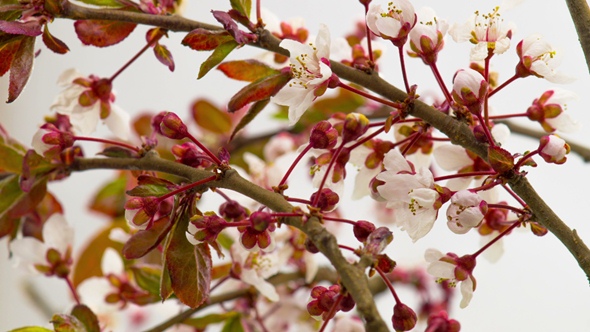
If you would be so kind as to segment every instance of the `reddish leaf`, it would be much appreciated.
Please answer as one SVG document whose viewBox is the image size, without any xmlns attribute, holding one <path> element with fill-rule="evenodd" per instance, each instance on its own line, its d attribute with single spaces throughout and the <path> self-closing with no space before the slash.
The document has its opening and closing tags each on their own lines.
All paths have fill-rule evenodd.
<svg viewBox="0 0 590 332">
<path fill-rule="evenodd" d="M 51 50 L 56 53 L 60 54 L 64 54 L 68 52 L 69 50 L 68 46 L 63 42 L 59 39 L 50 34 L 50 33 L 46 24 L 44 28 L 42 39 L 46 46 Z"/>
<path fill-rule="evenodd" d="M 237 23 L 233 19 L 227 12 L 212 10 L 212 14 L 219 23 L 223 24 L 225 30 L 229 32 L 233 37 L 235 41 L 242 45 L 247 44 L 253 43 L 257 40 L 257 36 L 255 34 L 249 33 L 239 30 Z"/>
<path fill-rule="evenodd" d="M 237 125 L 234 129 L 230 137 L 230 140 L 233 139 L 236 134 L 248 124 L 267 106 L 271 99 L 263 99 L 265 100 L 258 101 L 252 104 L 252 105 L 246 114 L 242 117 Z"/>
<path fill-rule="evenodd" d="M 102 20 L 79 20 L 74 23 L 76 33 L 84 45 L 91 45 L 99 47 L 107 47 L 118 43 L 125 39 L 136 27 L 136 23 Z"/>
<path fill-rule="evenodd" d="M 3 31 L 9 34 L 30 36 L 33 37 L 41 35 L 42 31 L 41 30 L 41 26 L 38 21 L 33 20 L 25 22 L 13 21 L 8 21 L 0 20 L 0 31 Z"/>
<path fill-rule="evenodd" d="M 214 67 L 218 64 L 235 48 L 239 45 L 236 41 L 232 40 L 224 43 L 218 46 L 209 57 L 206 61 L 201 64 L 200 70 L 198 76 L 198 80 L 204 76 Z"/>
<path fill-rule="evenodd" d="M 219 46 L 233 39 L 233 37 L 226 31 L 210 31 L 202 28 L 198 28 L 190 32 L 186 35 L 182 41 L 182 44 L 191 48 L 198 51 L 210 51 L 215 49 Z"/>
<path fill-rule="evenodd" d="M 3 76 L 10 68 L 15 55 L 19 48 L 20 43 L 23 37 L 18 36 L 13 38 L 9 38 L 5 36 L 0 36 L 1 40 L 0 41 L 0 76 Z"/>
<path fill-rule="evenodd" d="M 154 46 L 154 53 L 156 57 L 162 64 L 166 65 L 169 69 L 169 70 L 173 72 L 175 68 L 175 64 L 171 53 L 165 46 L 158 43 L 157 42 Z"/>
<path fill-rule="evenodd" d="M 159 294 L 161 299 L 164 300 L 168 299 L 173 293 L 170 276 L 168 269 L 168 267 L 164 260 L 162 272 L 160 280 L 160 289 Z"/>
<path fill-rule="evenodd" d="M 185 212 L 180 215 L 175 224 L 172 231 L 164 253 L 166 265 L 170 278 L 172 289 L 179 300 L 190 307 L 194 308 L 200 305 L 208 298 L 211 278 L 211 257 L 208 245 L 203 243 L 195 246 L 189 243 L 186 237 L 186 233 L 189 221 L 189 215 Z"/>
<path fill-rule="evenodd" d="M 230 116 L 226 113 L 222 111 L 206 100 L 200 99 L 195 102 L 192 107 L 192 111 L 193 117 L 197 124 L 202 128 L 217 134 L 229 134 L 232 127 L 232 122 Z"/>
<path fill-rule="evenodd" d="M 84 326 L 86 332 L 100 332 L 100 328 L 99 324 L 98 319 L 91 309 L 86 306 L 82 304 L 77 304 L 72 310 L 71 314 L 79 320 Z"/>
<path fill-rule="evenodd" d="M 265 64 L 256 60 L 240 60 L 238 61 L 231 61 L 220 64 L 217 68 L 230 78 L 243 81 L 252 82 L 273 75 L 279 74 L 280 71 L 272 68 Z"/>
<path fill-rule="evenodd" d="M 34 56 L 34 49 L 35 37 L 25 37 L 21 41 L 12 61 L 10 73 L 9 93 L 7 103 L 12 102 L 16 100 L 24 88 L 29 78 L 32 71 Z"/>
<path fill-rule="evenodd" d="M 123 254 L 126 259 L 134 259 L 142 257 L 161 243 L 170 230 L 172 226 L 170 219 L 166 216 L 155 221 L 149 229 L 139 231 L 130 238 L 125 244 L 123 248 Z"/>
<path fill-rule="evenodd" d="M 153 295 L 159 295 L 160 279 L 162 271 L 162 267 L 160 265 L 144 264 L 134 264 L 131 268 L 135 280 L 140 288 L 144 290 Z"/>
<path fill-rule="evenodd" d="M 290 81 L 291 77 L 290 71 L 285 71 L 278 74 L 270 76 L 252 83 L 243 88 L 232 97 L 228 105 L 228 111 L 233 112 L 237 111 L 248 104 L 254 102 L 268 99 L 279 91 Z"/>
</svg>

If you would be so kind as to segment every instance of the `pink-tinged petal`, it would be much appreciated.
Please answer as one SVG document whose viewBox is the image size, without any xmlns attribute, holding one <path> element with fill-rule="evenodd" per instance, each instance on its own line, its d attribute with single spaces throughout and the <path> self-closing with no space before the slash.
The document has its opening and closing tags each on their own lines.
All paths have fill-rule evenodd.
<svg viewBox="0 0 590 332">
<path fill-rule="evenodd" d="M 74 231 L 72 227 L 70 227 L 65 219 L 62 214 L 57 213 L 52 215 L 45 223 L 43 227 L 43 239 L 47 247 L 56 249 L 60 253 L 65 253 L 67 249 L 73 242 Z"/>
<path fill-rule="evenodd" d="M 386 171 L 379 174 L 376 178 L 386 183 L 377 188 L 380 195 L 388 201 L 402 201 L 409 202 L 409 192 L 415 188 L 421 187 L 421 184 L 417 180 L 415 176 L 411 174 L 394 174 L 391 172 Z"/>
<path fill-rule="evenodd" d="M 393 38 L 397 38 L 403 25 L 399 21 L 391 17 L 378 17 L 375 22 L 375 25 L 381 35 L 387 36 Z"/>
<path fill-rule="evenodd" d="M 119 107 L 115 105 L 111 105 L 111 112 L 107 118 L 104 121 L 107 126 L 111 132 L 121 139 L 125 140 L 129 138 L 130 132 L 130 115 Z"/>
<path fill-rule="evenodd" d="M 432 248 L 427 248 L 424 255 L 426 262 L 432 263 L 433 262 L 439 261 L 444 255 L 442 252 L 436 249 Z"/>
<path fill-rule="evenodd" d="M 247 270 L 242 270 L 240 277 L 242 281 L 250 285 L 255 287 L 259 292 L 269 300 L 273 302 L 277 302 L 280 298 L 274 286 L 274 285 L 259 277 L 255 271 L 246 269 Z"/>
<path fill-rule="evenodd" d="M 473 160 L 468 156 L 464 148 L 456 145 L 446 144 L 438 147 L 434 150 L 433 154 L 436 161 L 441 168 L 448 171 L 455 171 L 463 168 L 472 164 Z"/>
<path fill-rule="evenodd" d="M 32 144 L 33 148 L 37 154 L 43 156 L 45 152 L 49 150 L 55 146 L 48 144 L 47 144 L 43 142 L 43 136 L 46 134 L 50 133 L 50 131 L 40 128 L 34 135 L 32 139 Z"/>
<path fill-rule="evenodd" d="M 412 172 L 412 169 L 408 162 L 402 154 L 397 149 L 393 149 L 388 152 L 384 157 L 383 163 L 386 170 L 391 171 L 395 173 L 398 173 L 403 171 L 408 172 Z"/>
<path fill-rule="evenodd" d="M 58 86 L 65 87 L 66 87 L 71 84 L 72 84 L 75 79 L 82 77 L 82 74 L 75 69 L 72 68 L 65 70 L 58 78 L 57 82 Z"/>
<path fill-rule="evenodd" d="M 46 253 L 49 248 L 45 244 L 34 238 L 30 237 L 26 237 L 14 240 L 10 244 L 10 250 L 14 256 L 16 265 L 26 267 L 32 272 L 37 272 L 32 265 L 39 264 L 47 265 L 46 257 Z"/>
<path fill-rule="evenodd" d="M 464 308 L 468 305 L 472 298 L 474 289 L 474 285 L 472 280 L 471 277 L 470 277 L 465 280 L 461 282 L 461 286 L 462 299 L 460 303 L 460 308 Z"/>
<path fill-rule="evenodd" d="M 112 248 L 106 248 L 103 254 L 101 261 L 101 268 L 104 275 L 111 274 L 118 276 L 124 274 L 124 267 L 123 262 L 120 255 Z"/>
<path fill-rule="evenodd" d="M 456 266 L 450 263 L 441 261 L 435 261 L 428 266 L 426 270 L 429 274 L 437 278 L 454 279 L 454 271 Z"/>
</svg>

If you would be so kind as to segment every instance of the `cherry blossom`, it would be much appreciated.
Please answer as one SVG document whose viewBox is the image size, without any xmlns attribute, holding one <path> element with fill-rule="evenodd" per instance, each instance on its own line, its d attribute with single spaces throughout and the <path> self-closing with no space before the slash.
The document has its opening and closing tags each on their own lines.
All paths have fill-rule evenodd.
<svg viewBox="0 0 590 332">
<path fill-rule="evenodd" d="M 420 239 L 430 231 L 438 214 L 438 210 L 441 204 L 439 200 L 440 194 L 436 191 L 432 173 L 426 168 L 420 168 L 416 173 L 412 165 L 404 158 L 398 150 L 392 150 L 384 156 L 384 165 L 386 170 L 378 175 L 377 178 L 385 183 L 377 188 L 380 195 L 387 200 L 387 208 L 393 208 L 396 219 L 402 223 L 402 229 L 406 231 L 413 241 Z"/>
<path fill-rule="evenodd" d="M 72 263 L 71 253 L 74 233 L 74 229 L 68 224 L 63 215 L 57 213 L 50 216 L 43 226 L 42 234 L 43 242 L 33 237 L 24 237 L 13 240 L 10 244 L 10 249 L 15 258 L 15 261 L 18 266 L 22 266 L 34 273 L 42 273 L 48 276 L 55 275 L 62 278 L 67 277 L 70 271 L 69 269 Z"/>
<path fill-rule="evenodd" d="M 447 210 L 447 224 L 450 230 L 457 234 L 465 234 L 472 228 L 477 227 L 483 219 L 487 211 L 487 203 L 476 193 L 466 190 L 461 190 L 453 195 L 451 198 L 451 203 Z"/>
<path fill-rule="evenodd" d="M 471 113 L 476 114 L 481 113 L 481 109 L 488 90 L 488 83 L 480 73 L 472 69 L 462 69 L 457 71 L 453 79 L 453 88 L 452 95 L 456 103 L 467 108 Z"/>
<path fill-rule="evenodd" d="M 522 40 L 517 46 L 516 50 L 520 60 L 519 64 L 516 67 L 516 74 L 520 77 L 524 77 L 532 75 L 542 78 L 554 83 L 569 83 L 574 80 L 570 77 L 555 70 L 562 61 L 561 53 L 554 48 L 538 34 L 534 34 Z"/>
<path fill-rule="evenodd" d="M 471 300 L 476 286 L 476 281 L 472 274 L 472 272 L 476 264 L 475 257 L 468 255 L 460 257 L 449 252 L 446 256 L 436 249 L 427 249 L 425 253 L 425 258 L 429 265 L 427 268 L 428 273 L 438 278 L 438 282 L 445 280 L 449 280 L 449 285 L 454 288 L 458 282 L 462 283 L 460 287 L 462 295 L 462 299 L 460 305 L 461 308 L 465 308 Z"/>
<path fill-rule="evenodd" d="M 254 252 L 245 250 L 240 244 L 233 244 L 230 250 L 234 266 L 233 265 L 232 271 L 241 281 L 254 287 L 264 296 L 269 300 L 275 302 L 279 300 L 279 295 L 273 285 L 265 280 L 278 273 L 281 267 L 286 264 L 293 250 L 292 247 L 285 246 L 280 250 L 276 250 L 270 253 L 261 251 Z"/>
<path fill-rule="evenodd" d="M 580 125 L 576 120 L 572 119 L 568 113 L 565 113 L 567 106 L 566 102 L 570 100 L 577 99 L 577 95 L 575 93 L 565 90 L 557 88 L 554 88 L 545 92 L 538 98 L 534 100 L 532 104 L 527 110 L 526 114 L 529 119 L 540 123 L 545 131 L 550 132 L 557 130 L 568 133 L 573 132 L 579 129 Z"/>
<path fill-rule="evenodd" d="M 290 52 L 290 65 L 293 78 L 290 83 L 283 88 L 274 96 L 270 99 L 275 103 L 282 105 L 289 106 L 289 122 L 291 125 L 296 123 L 302 115 L 317 97 L 323 95 L 328 86 L 332 73 L 329 62 L 330 50 L 330 35 L 327 26 L 322 24 L 314 44 L 304 44 L 294 40 L 286 39 L 280 42 L 280 46 Z"/>
<path fill-rule="evenodd" d="M 566 159 L 566 155 L 570 152 L 570 146 L 562 139 L 556 135 L 549 135 L 541 138 L 539 148 L 539 153 L 544 160 L 549 163 L 561 164 L 565 163 Z"/>
<path fill-rule="evenodd" d="M 37 153 L 46 157 L 50 157 L 60 153 L 65 149 L 73 146 L 74 141 L 74 137 L 71 133 L 59 130 L 56 126 L 50 123 L 45 123 L 34 135 L 32 141 L 32 145 L 36 153 Z"/>
<path fill-rule="evenodd" d="M 493 54 L 501 54 L 508 50 L 512 33 L 515 27 L 513 23 L 505 23 L 501 15 L 500 6 L 496 6 L 492 12 L 483 14 L 478 11 L 466 22 L 462 24 L 455 23 L 450 29 L 449 33 L 456 42 L 461 42 L 468 41 L 475 45 L 471 50 L 470 60 L 474 61 L 480 61 L 485 60 L 493 51 Z"/>
<path fill-rule="evenodd" d="M 397 0 L 388 2 L 386 11 L 382 8 L 381 4 L 373 3 L 370 4 L 366 17 L 367 26 L 373 33 L 385 39 L 391 40 L 394 45 L 399 47 L 404 45 L 410 31 L 415 25 L 417 20 L 414 8 L 408 0 Z"/>
<path fill-rule="evenodd" d="M 65 89 L 57 97 L 51 106 L 51 110 L 64 115 L 68 115 L 71 123 L 75 132 L 84 135 L 90 134 L 95 131 L 99 121 L 103 120 L 111 132 L 121 139 L 125 139 L 129 136 L 130 130 L 130 119 L 129 115 L 113 103 L 115 97 L 111 90 L 111 82 L 93 75 L 85 77 L 74 69 L 68 69 L 59 76 L 57 84 Z"/>
<path fill-rule="evenodd" d="M 444 37 L 449 27 L 448 23 L 444 20 L 437 17 L 433 9 L 426 7 L 419 9 L 418 16 L 418 22 L 410 32 L 410 47 L 412 51 L 407 51 L 410 56 L 420 57 L 423 60 L 425 64 L 432 64 L 436 62 L 438 53 L 441 51 L 444 45 Z"/>
</svg>

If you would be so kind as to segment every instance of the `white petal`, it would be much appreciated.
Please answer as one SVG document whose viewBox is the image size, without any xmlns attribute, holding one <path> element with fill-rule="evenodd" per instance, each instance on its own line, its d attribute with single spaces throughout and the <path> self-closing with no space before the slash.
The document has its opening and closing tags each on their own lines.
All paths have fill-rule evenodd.
<svg viewBox="0 0 590 332">
<path fill-rule="evenodd" d="M 427 248 L 424 255 L 426 261 L 430 263 L 437 261 L 445 255 L 440 251 L 436 249 L 432 248 Z"/>
<path fill-rule="evenodd" d="M 573 119 L 568 113 L 563 112 L 555 118 L 546 118 L 545 121 L 551 126 L 559 131 L 567 133 L 572 133 L 580 129 L 582 125 L 578 121 Z"/>
<path fill-rule="evenodd" d="M 473 282 L 471 278 L 470 277 L 465 280 L 461 282 L 461 287 L 462 299 L 460 304 L 460 308 L 464 308 L 468 305 L 472 298 L 473 294 Z"/>
<path fill-rule="evenodd" d="M 391 171 L 397 173 L 404 171 L 408 172 L 412 172 L 411 167 L 406 159 L 397 149 L 393 149 L 388 152 L 384 157 L 384 161 L 383 162 L 386 170 Z"/>
<path fill-rule="evenodd" d="M 35 238 L 31 237 L 26 237 L 14 240 L 10 244 L 10 251 L 13 253 L 16 260 L 16 265 L 21 266 L 28 265 L 28 269 L 29 267 L 32 273 L 36 271 L 32 265 L 37 264 L 42 264 L 47 265 L 46 257 L 46 253 L 49 248 L 46 245 Z"/>
<path fill-rule="evenodd" d="M 122 259 L 119 255 L 114 249 L 109 247 L 105 249 L 101 261 L 101 268 L 104 275 L 110 274 L 119 275 L 124 274 L 124 267 Z"/>
<path fill-rule="evenodd" d="M 70 116 L 70 121 L 73 127 L 75 132 L 83 135 L 87 135 L 92 133 L 95 131 L 100 119 L 100 103 L 96 102 L 93 106 L 89 107 L 82 107 L 77 104 Z"/>
<path fill-rule="evenodd" d="M 273 285 L 265 280 L 259 277 L 255 271 L 246 269 L 243 269 L 240 277 L 242 281 L 253 286 L 264 296 L 268 299 L 273 302 L 277 302 L 279 299 L 279 295 Z"/>
<path fill-rule="evenodd" d="M 61 253 L 65 253 L 67 249 L 73 242 L 74 230 L 70 227 L 65 219 L 62 214 L 55 213 L 47 220 L 43 227 L 43 235 L 44 243 L 50 248 L 54 248 Z"/>
<path fill-rule="evenodd" d="M 130 115 L 119 107 L 115 105 L 111 104 L 111 112 L 107 118 L 104 121 L 107 126 L 111 132 L 121 139 L 126 140 L 129 138 L 130 132 Z"/>
<path fill-rule="evenodd" d="M 456 266 L 450 263 L 441 261 L 434 261 L 427 267 L 426 271 L 431 275 L 438 278 L 450 279 L 454 279 L 454 271 Z"/>
<path fill-rule="evenodd" d="M 457 145 L 446 144 L 440 146 L 434 150 L 433 154 L 435 159 L 440 167 L 445 170 L 450 171 L 454 171 L 459 170 L 474 163 L 473 160 L 468 156 L 464 148 Z"/>
<path fill-rule="evenodd" d="M 80 73 L 75 69 L 71 68 L 66 70 L 58 77 L 57 84 L 64 87 L 69 85 L 70 84 L 76 79 L 82 77 L 82 74 Z"/>
</svg>

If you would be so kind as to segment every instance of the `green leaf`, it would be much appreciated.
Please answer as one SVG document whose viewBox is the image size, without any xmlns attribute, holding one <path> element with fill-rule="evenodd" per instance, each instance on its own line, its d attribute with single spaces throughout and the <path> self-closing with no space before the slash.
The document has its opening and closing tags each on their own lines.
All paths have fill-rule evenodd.
<svg viewBox="0 0 590 332">
<path fill-rule="evenodd" d="M 213 324 L 220 323 L 240 315 L 236 312 L 225 312 L 227 313 L 216 314 L 218 313 L 211 314 L 201 317 L 195 318 L 191 318 L 184 321 L 183 324 L 188 325 L 200 330 L 204 330 L 208 325 Z"/>
<path fill-rule="evenodd" d="M 103 7 L 114 7 L 118 8 L 123 6 L 120 1 L 114 0 L 81 0 L 79 1 L 86 4 L 93 5 Z"/>
<path fill-rule="evenodd" d="M 171 286 L 177 298 L 183 303 L 192 308 L 199 306 L 208 298 L 211 278 L 211 257 L 208 245 L 203 243 L 195 246 L 188 242 L 186 235 L 189 219 L 188 212 L 180 213 L 170 234 L 169 240 L 165 249 L 165 260 L 167 269 L 170 276 Z"/>
<path fill-rule="evenodd" d="M 200 99 L 193 104 L 192 109 L 193 118 L 200 127 L 216 134 L 229 134 L 232 128 L 232 120 L 228 114 L 220 110 L 208 101 Z"/>
<path fill-rule="evenodd" d="M 125 190 L 127 186 L 128 179 L 126 173 L 120 173 L 119 177 L 103 186 L 93 198 L 90 204 L 90 210 L 101 213 L 107 216 L 115 218 L 124 215 L 125 211 L 124 207 L 126 200 Z"/>
<path fill-rule="evenodd" d="M 239 60 L 237 61 L 231 61 L 220 64 L 217 69 L 222 71 L 227 77 L 238 80 L 252 82 L 273 75 L 279 74 L 281 72 L 263 63 L 256 60 Z"/>
<path fill-rule="evenodd" d="M 54 332 L 53 330 L 42 327 L 36 326 L 29 326 L 27 327 L 23 327 L 15 329 L 8 331 L 9 332 Z"/>
<path fill-rule="evenodd" d="M 0 171 L 16 174 L 21 174 L 22 170 L 24 155 L 23 151 L 17 146 L 12 145 L 6 142 L 0 142 Z"/>
<path fill-rule="evenodd" d="M 203 62 L 200 67 L 198 78 L 199 79 L 206 75 L 211 69 L 217 65 L 234 49 L 239 45 L 236 41 L 232 39 L 218 46 L 208 58 L 208 59 Z"/>
<path fill-rule="evenodd" d="M 72 310 L 71 314 L 79 320 L 83 324 L 85 328 L 85 332 L 100 332 L 100 328 L 99 324 L 98 319 L 91 309 L 85 305 L 81 304 L 77 304 Z"/>
<path fill-rule="evenodd" d="M 141 197 L 148 197 L 153 196 L 157 197 L 161 196 L 170 192 L 170 190 L 165 186 L 154 184 L 146 184 L 142 185 L 139 185 L 132 189 L 126 192 L 128 196 Z"/>
<path fill-rule="evenodd" d="M 241 320 L 241 315 L 237 315 L 228 319 L 222 330 L 222 332 L 244 332 L 244 329 Z"/>
<path fill-rule="evenodd" d="M 52 317 L 51 322 L 53 324 L 55 332 L 86 332 L 84 324 L 79 321 L 76 317 L 68 315 L 62 314 L 57 314 Z"/>
<path fill-rule="evenodd" d="M 33 66 L 35 37 L 24 37 L 20 43 L 11 64 L 8 96 L 7 103 L 10 103 L 17 99 L 24 88 L 31 74 Z"/>
<path fill-rule="evenodd" d="M 246 114 L 242 117 L 237 125 L 234 129 L 230 137 L 230 140 L 234 138 L 234 136 L 248 124 L 267 106 L 271 99 L 263 99 L 265 100 L 258 101 L 252 104 L 250 108 Z"/>
<path fill-rule="evenodd" d="M 142 257 L 161 243 L 171 229 L 172 225 L 168 216 L 166 216 L 154 221 L 151 227 L 147 229 L 138 231 L 126 242 L 123 248 L 123 254 L 126 259 L 134 259 Z"/>
<path fill-rule="evenodd" d="M 291 79 L 291 74 L 289 70 L 275 75 L 270 76 L 254 82 L 244 87 L 233 96 L 228 104 L 228 112 L 235 112 L 250 103 L 267 99 L 269 99 L 281 90 Z"/>
<path fill-rule="evenodd" d="M 209 51 L 214 50 L 221 45 L 234 39 L 227 31 L 222 30 L 216 31 L 212 31 L 200 28 L 198 28 L 190 32 L 186 35 L 182 41 L 182 45 L 187 46 L 194 50 L 201 51 Z"/>
<path fill-rule="evenodd" d="M 142 265 L 135 265 L 130 268 L 133 274 L 134 278 L 138 285 L 140 287 L 145 290 L 151 294 L 159 296 L 160 280 L 161 275 L 162 271 L 161 267 L 158 265 L 140 264 Z"/>
<path fill-rule="evenodd" d="M 79 20 L 74 23 L 75 30 L 78 37 L 84 45 L 91 45 L 99 47 L 107 47 L 118 43 L 128 37 L 135 28 L 137 24 L 133 23 L 105 20 Z"/>
<path fill-rule="evenodd" d="M 230 0 L 231 6 L 231 7 L 239 12 L 249 18 L 250 17 L 251 7 L 251 0 Z"/>
</svg>

